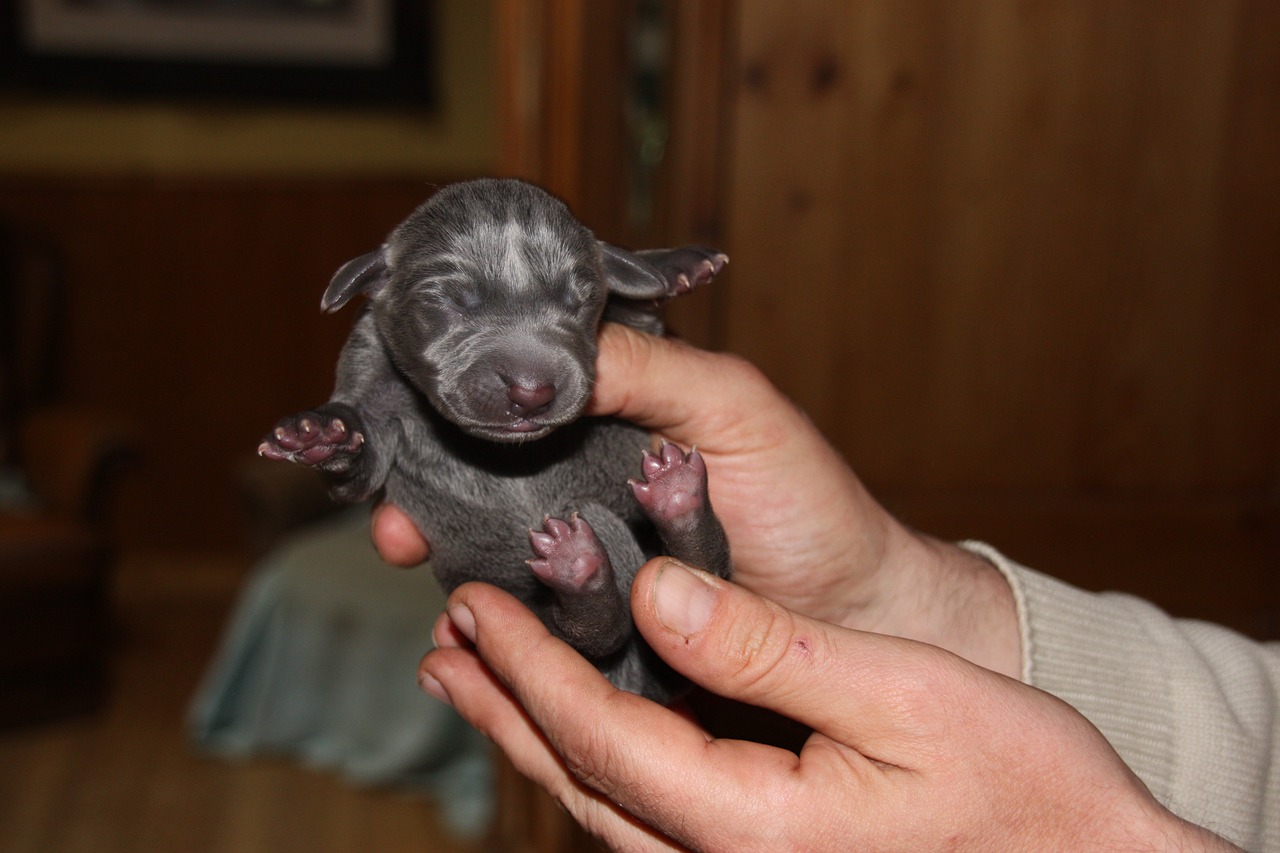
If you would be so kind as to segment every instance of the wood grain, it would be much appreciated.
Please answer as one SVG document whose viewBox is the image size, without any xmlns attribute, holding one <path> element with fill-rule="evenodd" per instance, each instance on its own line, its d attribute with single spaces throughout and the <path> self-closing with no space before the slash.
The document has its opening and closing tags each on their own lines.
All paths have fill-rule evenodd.
<svg viewBox="0 0 1280 853">
<path fill-rule="evenodd" d="M 123 416 L 140 435 L 144 450 L 139 466 L 126 477 L 115 525 L 122 543 L 131 547 L 183 546 L 222 549 L 238 546 L 243 529 L 232 470 L 240 462 L 252 459 L 258 441 L 280 416 L 328 399 L 337 354 L 355 316 L 354 310 L 327 317 L 319 310 L 319 298 L 333 271 L 345 260 L 378 246 L 390 228 L 430 194 L 433 185 L 423 181 L 136 180 L 126 179 L 60 180 L 0 179 L 0 217 L 47 236 L 61 247 L 67 268 L 69 313 L 62 385 L 66 402 Z"/>
<path fill-rule="evenodd" d="M 799 4 L 740 3 L 728 204 L 728 246 L 734 259 L 725 344 L 755 360 L 806 408 L 872 484 L 897 488 L 1066 489 L 1094 492 L 1265 490 L 1280 476 L 1280 298 L 1274 282 L 1280 231 L 1280 187 L 1273 150 L 1280 105 L 1280 70 L 1274 57 L 1280 22 L 1268 3 L 991 3 L 876 2 Z"/>
</svg>

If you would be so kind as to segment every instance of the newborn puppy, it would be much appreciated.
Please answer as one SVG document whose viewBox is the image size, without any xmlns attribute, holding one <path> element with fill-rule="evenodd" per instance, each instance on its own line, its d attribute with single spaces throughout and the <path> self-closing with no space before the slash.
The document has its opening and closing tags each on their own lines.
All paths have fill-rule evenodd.
<svg viewBox="0 0 1280 853">
<path fill-rule="evenodd" d="M 258 448 L 261 455 L 317 467 L 338 500 L 360 501 L 380 493 L 407 512 L 431 543 L 430 564 L 446 592 L 475 579 L 502 587 L 530 605 L 552 632 L 569 642 L 621 688 L 665 702 L 681 683 L 634 631 L 628 605 L 632 576 L 646 559 L 662 552 L 726 578 L 730 572 L 728 544 L 708 500 L 704 460 L 667 443 L 654 454 L 646 430 L 614 419 L 581 417 L 594 381 L 598 326 L 603 318 L 660 334 L 662 303 L 712 279 L 728 260 L 718 251 L 692 247 L 631 253 L 598 241 L 558 200 L 524 181 L 487 179 L 453 184 L 437 192 L 393 231 L 380 249 L 346 263 L 335 275 L 322 300 L 323 310 L 335 311 L 360 292 L 370 298 L 340 355 L 335 392 L 326 404 L 281 420 Z"/>
</svg>

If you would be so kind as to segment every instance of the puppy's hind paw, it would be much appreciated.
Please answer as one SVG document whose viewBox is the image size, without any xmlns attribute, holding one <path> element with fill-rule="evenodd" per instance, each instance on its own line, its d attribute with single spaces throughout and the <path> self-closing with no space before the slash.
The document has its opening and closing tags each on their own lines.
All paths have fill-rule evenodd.
<svg viewBox="0 0 1280 853">
<path fill-rule="evenodd" d="M 542 531 L 529 530 L 530 544 L 537 557 L 526 561 L 532 571 L 543 583 L 561 593 L 576 594 L 596 591 L 607 581 L 610 567 L 607 554 L 588 523 L 575 512 L 567 521 L 551 517 L 545 518 Z"/>
<path fill-rule="evenodd" d="M 646 450 L 642 461 L 643 481 L 631 480 L 629 484 L 638 502 L 655 523 L 670 522 L 702 509 L 707 503 L 707 474 L 705 462 L 695 448 L 686 454 L 676 445 L 664 441 L 657 455 Z"/>
</svg>

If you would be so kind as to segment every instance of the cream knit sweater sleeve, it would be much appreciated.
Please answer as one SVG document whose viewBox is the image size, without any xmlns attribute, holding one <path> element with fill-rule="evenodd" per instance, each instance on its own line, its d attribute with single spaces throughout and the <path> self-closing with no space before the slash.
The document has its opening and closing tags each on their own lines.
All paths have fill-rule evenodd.
<svg viewBox="0 0 1280 853">
<path fill-rule="evenodd" d="M 1179 816 L 1213 831 L 1253 853 L 1280 853 L 1280 644 L 1260 644 L 1218 626 L 1172 618 L 1149 603 L 1128 595 L 1088 593 L 1014 563 L 987 545 L 969 542 L 962 545 L 993 563 L 1010 582 L 1017 603 L 1023 647 L 1023 680 L 1070 703 L 1095 725 L 1162 803 Z"/>
</svg>

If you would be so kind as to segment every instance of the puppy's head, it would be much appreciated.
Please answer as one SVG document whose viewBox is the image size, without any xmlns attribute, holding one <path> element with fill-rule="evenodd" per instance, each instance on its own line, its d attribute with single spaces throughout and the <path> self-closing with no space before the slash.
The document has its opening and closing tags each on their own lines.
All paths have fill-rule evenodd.
<svg viewBox="0 0 1280 853">
<path fill-rule="evenodd" d="M 338 272 L 325 297 L 324 308 L 334 310 L 361 290 L 371 296 L 376 325 L 395 364 L 442 415 L 472 435 L 490 440 L 511 442 L 538 438 L 581 415 L 593 385 L 597 329 L 608 294 L 600 245 L 559 200 L 526 183 L 507 180 L 481 180 L 451 185 L 438 192 L 392 232 L 382 249 L 351 262 Z"/>
</svg>

